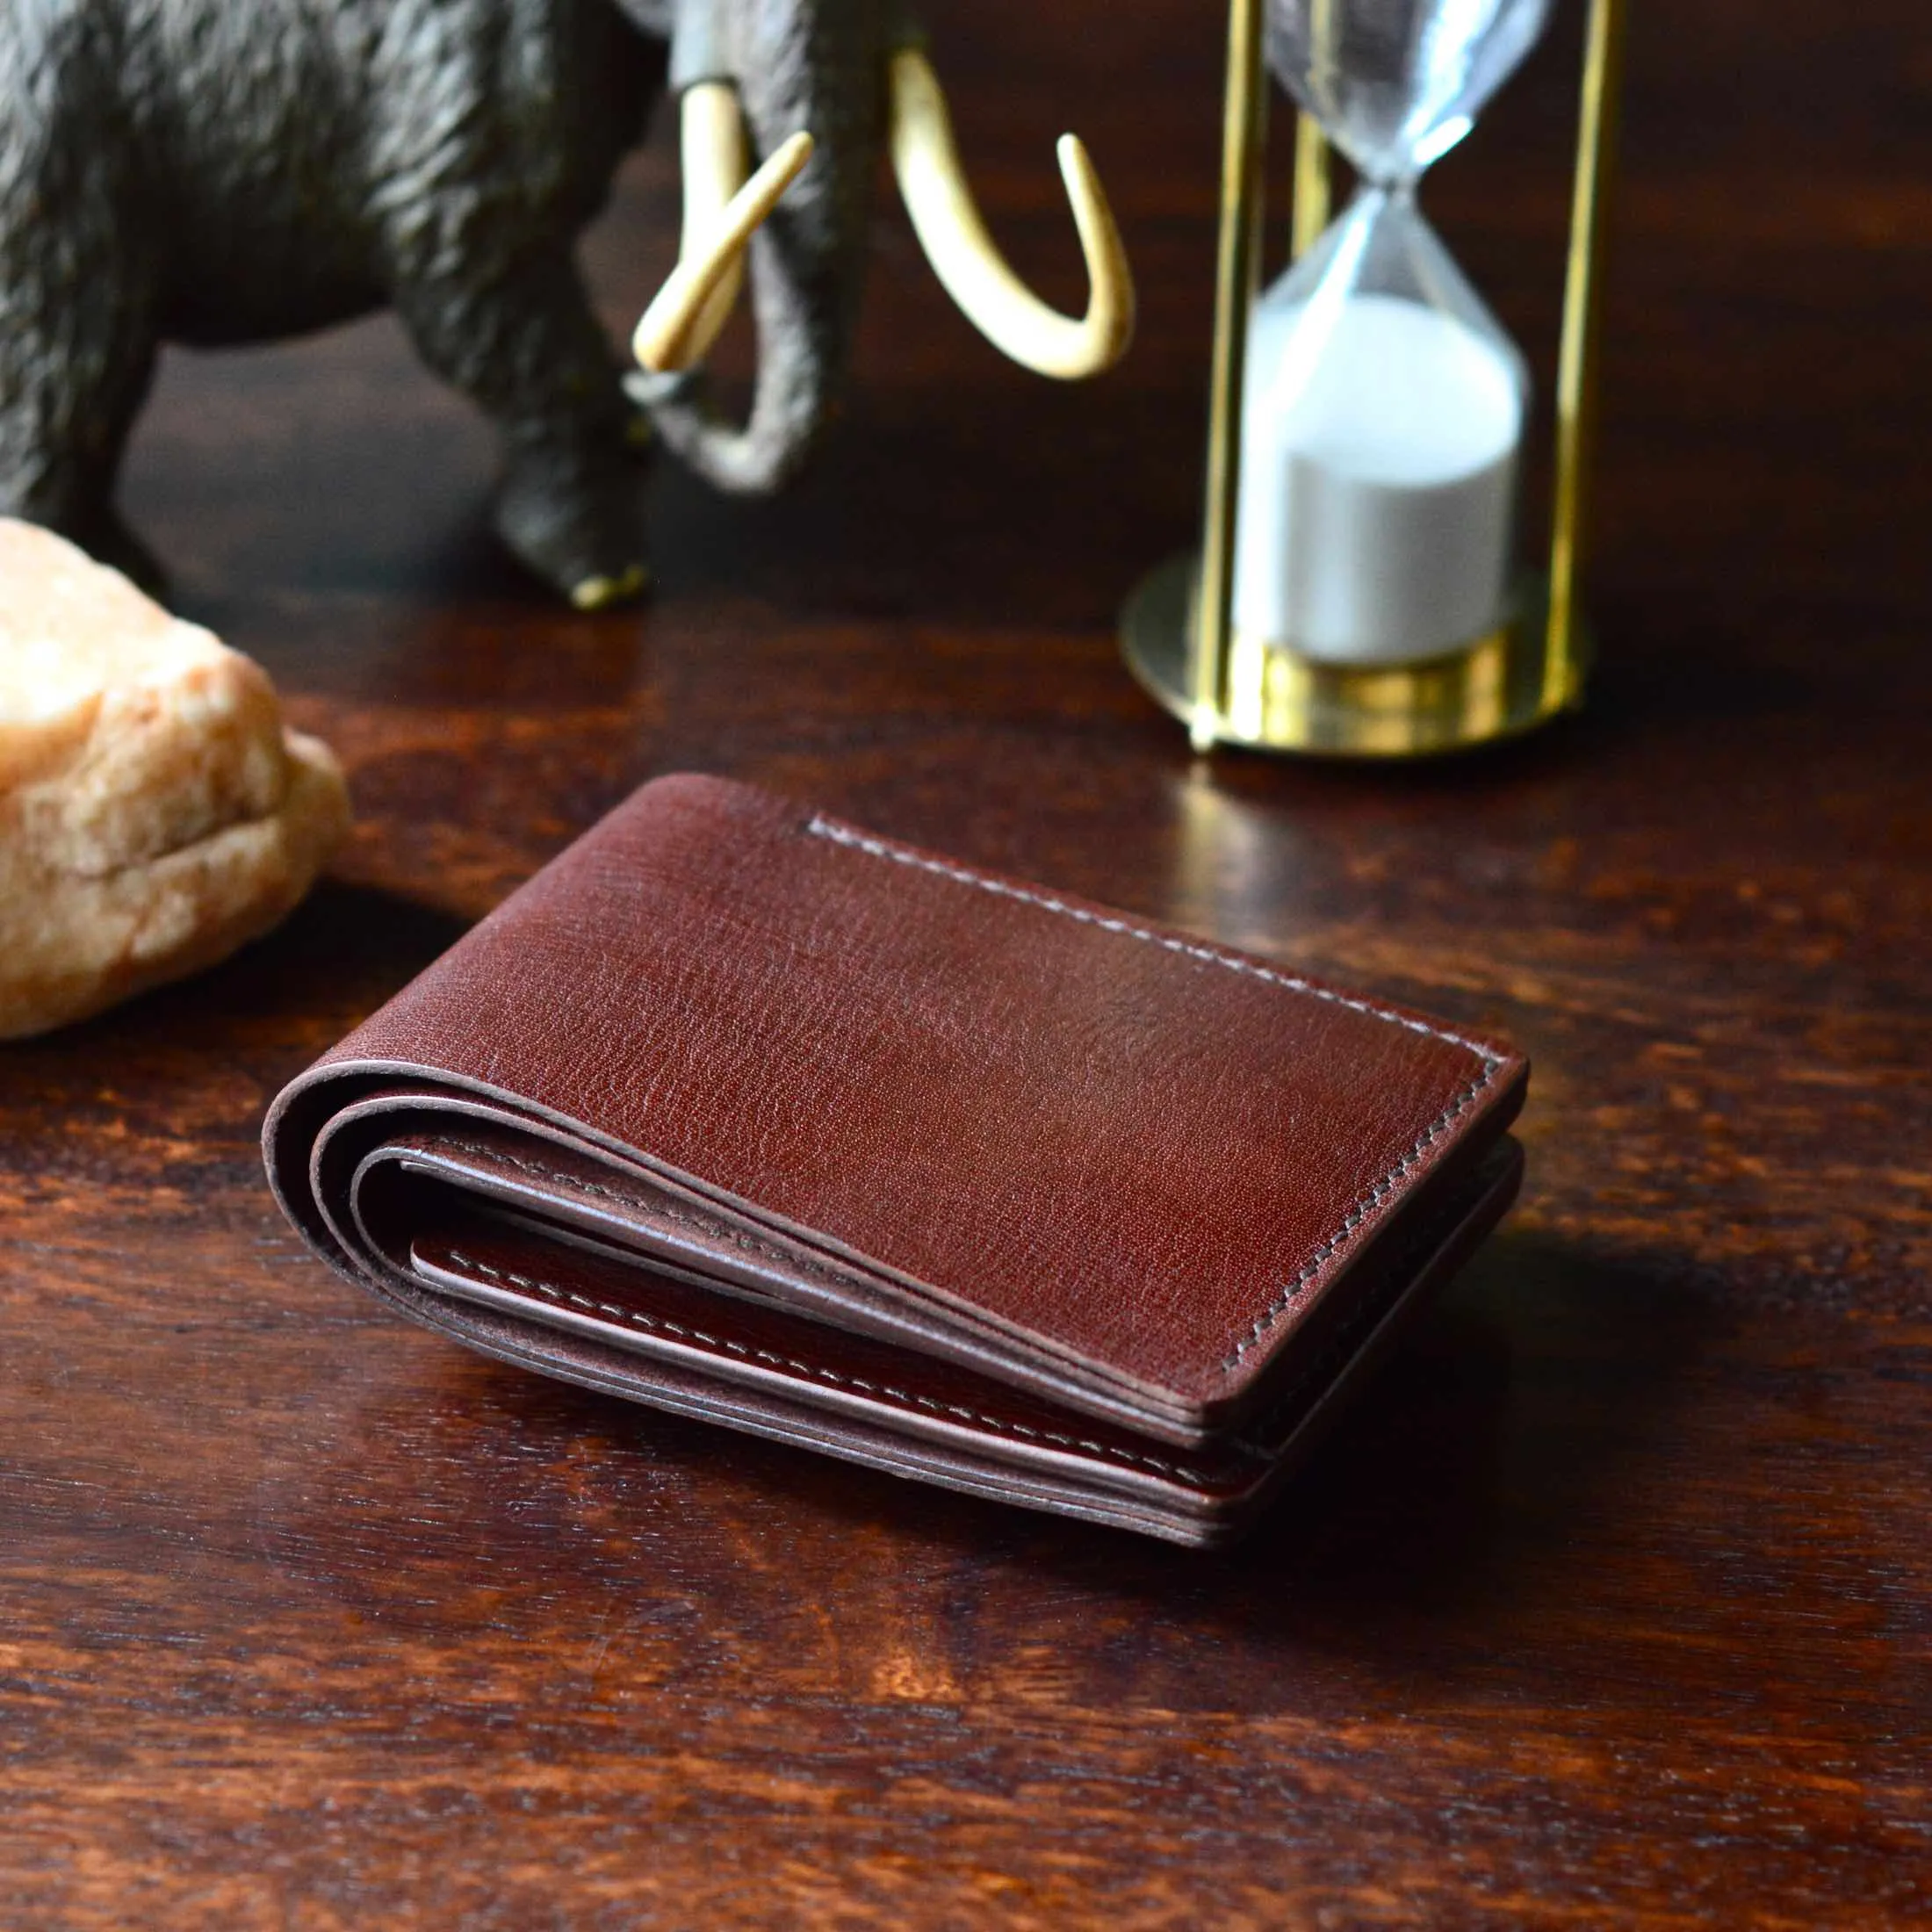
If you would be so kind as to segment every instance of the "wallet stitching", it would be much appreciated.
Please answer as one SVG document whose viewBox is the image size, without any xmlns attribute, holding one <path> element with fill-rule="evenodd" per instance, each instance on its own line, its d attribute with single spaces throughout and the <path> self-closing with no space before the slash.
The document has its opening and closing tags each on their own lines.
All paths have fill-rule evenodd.
<svg viewBox="0 0 1932 1932">
<path fill-rule="evenodd" d="M 1280 1455 L 1281 1448 L 1269 1449 L 1268 1438 L 1278 1432 L 1282 1422 L 1312 1382 L 1324 1376 L 1337 1360 L 1351 1353 L 1363 1331 L 1376 1326 L 1391 1314 L 1409 1283 L 1403 1280 L 1411 1263 L 1426 1251 L 1438 1245 L 1468 1205 L 1460 1200 L 1410 1235 L 1388 1259 L 1383 1287 L 1353 1312 L 1338 1328 L 1315 1359 L 1269 1402 L 1267 1409 L 1242 1435 L 1232 1439 L 1259 1460 L 1267 1460 Z"/>
<path fill-rule="evenodd" d="M 1489 1084 L 1495 1071 L 1493 1066 L 1457 1096 L 1417 1141 L 1393 1170 L 1359 1197 L 1336 1230 L 1314 1249 L 1301 1268 L 1277 1293 L 1250 1329 L 1219 1365 L 1224 1372 L 1233 1370 L 1272 1328 L 1296 1295 L 1353 1232 L 1395 1191 L 1397 1183 L 1417 1165 L 1430 1146 L 1453 1125 Z"/>
<path fill-rule="evenodd" d="M 1272 1298 L 1249 1329 L 1217 1366 L 1222 1373 L 1231 1373 L 1275 1325 L 1301 1290 L 1355 1230 L 1385 1201 L 1425 1153 L 1489 1085 L 1504 1060 L 1476 1042 L 1425 1021 L 1200 944 L 1154 931 L 1125 919 L 1103 915 L 970 869 L 897 847 L 816 815 L 806 824 L 806 833 L 870 854 L 1039 907 L 1084 924 L 1133 938 L 1373 1017 L 1460 1048 L 1476 1056 L 1484 1071 L 1453 1099 L 1388 1173 L 1359 1196 L 1337 1229 L 1313 1251 L 1303 1266 Z"/>
<path fill-rule="evenodd" d="M 1461 1048 L 1475 1056 L 1490 1072 L 1503 1063 L 1502 1057 L 1467 1038 L 1381 1006 L 1206 946 L 1071 905 L 1060 899 L 961 867 L 895 847 L 822 818 L 813 818 L 805 828 L 808 833 L 900 864 L 916 868 L 1003 897 L 1013 898 L 1106 931 L 1135 938 L 1310 997 L 1348 1008 Z"/>
<path fill-rule="evenodd" d="M 1088 1451 L 1107 1460 L 1139 1465 L 1201 1487 L 1214 1479 L 1196 1468 L 1094 1441 L 1035 1429 L 961 1405 L 953 1404 L 710 1335 L 700 1330 L 585 1297 L 506 1269 L 501 1270 L 451 1249 L 451 1261 L 499 1283 L 506 1283 L 653 1332 L 664 1332 L 743 1358 L 791 1370 L 840 1388 L 847 1388 L 977 1424 L 994 1432 Z"/>
</svg>

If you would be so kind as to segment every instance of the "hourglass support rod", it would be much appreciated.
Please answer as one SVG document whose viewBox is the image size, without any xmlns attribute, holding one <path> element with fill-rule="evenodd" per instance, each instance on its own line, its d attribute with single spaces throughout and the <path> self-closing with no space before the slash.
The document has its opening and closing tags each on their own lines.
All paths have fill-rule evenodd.
<svg viewBox="0 0 1932 1932">
<path fill-rule="evenodd" d="M 1615 148 L 1616 119 L 1627 0 L 1592 0 L 1587 30 L 1557 385 L 1556 431 L 1545 698 L 1551 709 L 1563 700 L 1572 676 L 1572 657 L 1577 634 L 1579 579 L 1584 558 L 1588 472 L 1593 453 L 1604 230 Z"/>
<path fill-rule="evenodd" d="M 1248 327 L 1258 285 L 1266 102 L 1262 0 L 1231 0 L 1224 113 L 1213 353 L 1211 368 L 1205 524 L 1196 612 L 1188 630 L 1189 730 L 1194 749 L 1203 753 L 1217 740 L 1225 709 L 1225 669 L 1230 652 L 1234 560 L 1240 457 L 1241 406 Z"/>
<path fill-rule="evenodd" d="M 1331 196 L 1330 147 L 1319 124 L 1311 113 L 1303 109 L 1297 115 L 1294 145 L 1290 257 L 1299 260 L 1326 229 L 1330 217 Z"/>
</svg>

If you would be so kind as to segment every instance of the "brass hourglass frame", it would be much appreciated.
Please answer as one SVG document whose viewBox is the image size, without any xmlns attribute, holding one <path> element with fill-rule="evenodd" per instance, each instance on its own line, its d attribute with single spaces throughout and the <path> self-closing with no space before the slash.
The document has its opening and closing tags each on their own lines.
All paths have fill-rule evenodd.
<svg viewBox="0 0 1932 1932">
<path fill-rule="evenodd" d="M 1353 667 L 1323 661 L 1238 631 L 1231 622 L 1245 342 L 1258 283 L 1267 101 L 1261 0 L 1231 0 L 1203 537 L 1200 553 L 1170 560 L 1141 582 L 1122 614 L 1122 652 L 1138 681 L 1187 727 L 1197 752 L 1223 742 L 1280 752 L 1383 758 L 1417 757 L 1468 748 L 1527 731 L 1581 702 L 1591 648 L 1579 604 L 1593 425 L 1604 224 L 1612 158 L 1626 0 L 1590 0 L 1556 389 L 1554 472 L 1547 572 L 1523 575 L 1510 619 L 1498 630 L 1444 655 L 1407 665 Z M 1298 256 L 1328 226 L 1330 148 L 1313 116 L 1297 116 L 1291 249 Z"/>
</svg>

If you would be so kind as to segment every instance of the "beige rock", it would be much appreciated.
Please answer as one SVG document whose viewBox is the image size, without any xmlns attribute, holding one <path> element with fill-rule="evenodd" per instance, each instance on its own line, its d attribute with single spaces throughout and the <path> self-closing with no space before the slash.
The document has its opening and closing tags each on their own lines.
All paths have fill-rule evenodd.
<svg viewBox="0 0 1932 1932">
<path fill-rule="evenodd" d="M 0 1038 L 35 1033 L 99 1011 L 133 993 L 209 965 L 275 924 L 299 901 L 348 825 L 347 794 L 333 756 L 319 741 L 285 730 L 278 696 L 263 670 L 200 628 L 176 620 L 121 577 L 37 526 L 0 518 Z"/>
</svg>

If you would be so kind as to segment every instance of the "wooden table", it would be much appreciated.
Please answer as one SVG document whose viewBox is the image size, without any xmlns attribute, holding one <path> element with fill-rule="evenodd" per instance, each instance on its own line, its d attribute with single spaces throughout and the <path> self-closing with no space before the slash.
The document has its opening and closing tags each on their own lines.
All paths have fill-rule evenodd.
<svg viewBox="0 0 1932 1932">
<path fill-rule="evenodd" d="M 203 979 L 0 1057 L 0 1921 L 10 1927 L 1229 1926 L 1521 1923 L 1902 1925 L 1931 1910 L 1932 1300 L 1928 1290 L 1927 314 L 1932 311 L 1932 45 L 1913 0 L 1870 0 L 1859 18 L 1718 0 L 1637 11 L 1607 350 L 1595 609 L 1604 660 L 1586 716 L 1512 752 L 1420 769 L 1321 768 L 1229 754 L 1199 766 L 1116 661 L 1115 609 L 1141 570 L 1190 537 L 1197 509 L 1222 46 L 1214 6 L 951 4 L 933 9 L 967 154 L 1013 255 L 1063 300 L 1079 282 L 1049 147 L 1063 123 L 1087 133 L 1119 205 L 1143 290 L 1143 339 L 1114 378 L 1061 391 L 1003 364 L 945 305 L 886 197 L 848 420 L 808 485 L 768 507 L 728 505 L 664 465 L 651 481 L 661 589 L 642 614 L 563 615 L 497 558 L 484 530 L 489 439 L 380 321 L 295 348 L 168 364 L 132 466 L 129 511 L 177 569 L 181 603 L 260 658 L 350 766 L 359 823 L 332 877 L 278 935 Z M 308 1258 L 270 1205 L 256 1135 L 276 1089 L 636 782 L 679 766 L 755 778 L 866 821 L 1514 1034 L 1534 1056 L 1525 1203 L 1244 1551 L 1212 1559 L 901 1483 L 521 1376 L 398 1323 Z M 1429 194 L 1462 258 L 1548 372 L 1575 40 L 1572 18 Z M 589 253 L 616 330 L 669 263 L 675 198 L 661 128 Z"/>
</svg>

